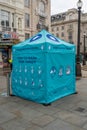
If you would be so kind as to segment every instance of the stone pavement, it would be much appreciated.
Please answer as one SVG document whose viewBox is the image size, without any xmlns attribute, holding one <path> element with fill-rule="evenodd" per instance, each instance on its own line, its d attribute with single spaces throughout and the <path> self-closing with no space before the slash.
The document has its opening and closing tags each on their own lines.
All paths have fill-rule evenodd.
<svg viewBox="0 0 87 130">
<path fill-rule="evenodd" d="M 7 81 L 6 80 L 6 76 L 0 76 L 0 130 L 87 130 L 87 76 L 85 71 L 82 71 L 83 76 L 84 77 L 79 80 L 76 81 L 77 90 L 78 94 L 69 95 L 54 102 L 49 106 L 43 106 L 42 104 L 34 103 L 35 102 L 25 100 L 18 97 L 12 96 L 7 96 L 6 94 L 7 90 L 6 89 L 6 85 Z"/>
</svg>

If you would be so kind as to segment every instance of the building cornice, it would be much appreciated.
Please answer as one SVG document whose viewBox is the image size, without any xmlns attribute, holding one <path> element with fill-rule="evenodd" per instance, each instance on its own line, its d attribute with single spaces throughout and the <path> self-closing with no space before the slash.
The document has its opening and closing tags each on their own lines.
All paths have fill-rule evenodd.
<svg viewBox="0 0 87 130">
<path fill-rule="evenodd" d="M 18 10 L 23 13 L 24 13 L 24 9 L 23 9 L 16 7 L 15 7 L 11 5 L 0 2 L 0 5 L 11 9 L 14 9 L 15 11 Z"/>
<path fill-rule="evenodd" d="M 70 20 L 66 21 L 58 22 L 51 23 L 51 26 L 59 25 L 71 23 L 75 22 L 74 23 L 76 22 L 77 24 L 78 20 L 76 19 L 74 20 Z"/>
</svg>

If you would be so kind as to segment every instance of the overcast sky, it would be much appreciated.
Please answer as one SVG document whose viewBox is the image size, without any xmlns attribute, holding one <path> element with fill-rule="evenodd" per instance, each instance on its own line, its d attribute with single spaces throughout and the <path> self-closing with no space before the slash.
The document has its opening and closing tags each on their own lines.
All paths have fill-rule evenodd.
<svg viewBox="0 0 87 130">
<path fill-rule="evenodd" d="M 66 11 L 71 8 L 77 8 L 77 1 L 79 0 L 51 0 L 51 15 L 54 14 L 61 13 Z M 82 0 L 83 4 L 82 11 L 87 12 L 87 0 Z"/>
</svg>

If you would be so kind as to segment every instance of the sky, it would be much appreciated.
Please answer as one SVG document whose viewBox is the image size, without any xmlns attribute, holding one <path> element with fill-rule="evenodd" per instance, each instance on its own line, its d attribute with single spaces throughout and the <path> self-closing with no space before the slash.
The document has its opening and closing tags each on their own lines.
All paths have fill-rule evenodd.
<svg viewBox="0 0 87 130">
<path fill-rule="evenodd" d="M 51 15 L 64 12 L 68 10 L 69 9 L 73 8 L 77 8 L 77 4 L 78 0 L 51 0 Z M 82 0 L 83 3 L 82 10 L 83 13 L 87 12 L 87 0 Z"/>
</svg>

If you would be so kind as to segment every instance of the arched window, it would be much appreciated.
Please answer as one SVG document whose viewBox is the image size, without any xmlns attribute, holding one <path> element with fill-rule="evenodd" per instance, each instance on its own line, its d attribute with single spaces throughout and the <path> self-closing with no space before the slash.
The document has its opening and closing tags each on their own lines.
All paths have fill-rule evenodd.
<svg viewBox="0 0 87 130">
<path fill-rule="evenodd" d="M 69 19 L 70 21 L 73 17 L 73 14 L 71 12 L 69 15 Z"/>
<path fill-rule="evenodd" d="M 42 0 L 41 2 L 40 0 L 39 7 L 40 12 L 44 13 L 45 11 L 45 4 Z"/>
</svg>

